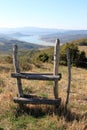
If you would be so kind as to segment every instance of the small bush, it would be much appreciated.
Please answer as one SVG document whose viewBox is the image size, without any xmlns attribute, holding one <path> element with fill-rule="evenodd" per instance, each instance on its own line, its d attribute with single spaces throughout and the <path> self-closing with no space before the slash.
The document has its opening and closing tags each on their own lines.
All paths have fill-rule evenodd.
<svg viewBox="0 0 87 130">
<path fill-rule="evenodd" d="M 47 62 L 49 58 L 49 56 L 45 53 L 41 54 L 40 54 L 38 58 L 38 60 L 42 61 L 43 62 Z"/>
<path fill-rule="evenodd" d="M 4 130 L 5 129 L 0 127 L 0 130 Z"/>
</svg>

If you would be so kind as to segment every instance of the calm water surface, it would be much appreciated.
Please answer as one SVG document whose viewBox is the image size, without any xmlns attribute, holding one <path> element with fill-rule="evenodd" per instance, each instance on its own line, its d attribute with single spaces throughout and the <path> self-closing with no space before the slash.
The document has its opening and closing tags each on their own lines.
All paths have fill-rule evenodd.
<svg viewBox="0 0 87 130">
<path fill-rule="evenodd" d="M 34 36 L 25 36 L 17 38 L 19 40 L 28 42 L 41 45 L 44 45 L 49 46 L 47 45 L 52 46 L 53 46 L 54 43 L 47 42 L 40 39 L 40 36 L 32 35 Z"/>
</svg>

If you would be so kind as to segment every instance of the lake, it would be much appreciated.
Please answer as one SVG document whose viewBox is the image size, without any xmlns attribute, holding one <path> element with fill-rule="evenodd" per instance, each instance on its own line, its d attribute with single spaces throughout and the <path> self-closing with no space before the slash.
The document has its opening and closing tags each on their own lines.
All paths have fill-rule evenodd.
<svg viewBox="0 0 87 130">
<path fill-rule="evenodd" d="M 39 38 L 41 37 L 37 35 L 33 35 L 31 36 L 27 36 L 17 37 L 15 38 L 21 41 L 25 41 L 31 43 L 42 45 L 49 46 L 53 46 L 55 44 L 53 43 L 44 41 Z"/>
</svg>

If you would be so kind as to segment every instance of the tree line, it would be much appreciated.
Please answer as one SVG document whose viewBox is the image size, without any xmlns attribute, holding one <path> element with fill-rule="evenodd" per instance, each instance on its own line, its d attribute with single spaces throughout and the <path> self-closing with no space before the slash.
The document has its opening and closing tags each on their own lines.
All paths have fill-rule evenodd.
<svg viewBox="0 0 87 130">
<path fill-rule="evenodd" d="M 87 58 L 85 52 L 86 51 L 81 51 L 78 49 L 78 45 L 71 43 L 67 43 L 63 45 L 60 47 L 60 65 L 67 65 L 67 51 L 68 47 L 70 50 L 71 64 L 72 65 L 78 67 L 80 67 L 87 68 Z M 50 51 L 50 55 L 47 51 L 43 52 L 43 51 L 39 53 L 38 54 L 35 58 L 36 58 L 36 61 L 47 62 L 52 62 L 53 60 L 53 50 L 52 53 Z"/>
</svg>

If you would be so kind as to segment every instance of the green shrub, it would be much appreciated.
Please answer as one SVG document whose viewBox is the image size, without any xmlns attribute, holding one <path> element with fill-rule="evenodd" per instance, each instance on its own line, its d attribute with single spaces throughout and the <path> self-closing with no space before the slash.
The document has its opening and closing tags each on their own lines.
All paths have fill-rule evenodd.
<svg viewBox="0 0 87 130">
<path fill-rule="evenodd" d="M 0 130 L 4 130 L 5 129 L 0 127 Z"/>
<path fill-rule="evenodd" d="M 49 56 L 45 53 L 43 53 L 38 56 L 38 60 L 42 61 L 43 62 L 47 62 L 49 58 Z"/>
<path fill-rule="evenodd" d="M 77 45 L 72 43 L 67 43 L 61 46 L 60 57 L 60 64 L 63 65 L 67 65 L 67 51 L 68 47 L 70 50 L 70 54 L 71 64 L 75 66 L 82 67 L 86 67 L 87 69 L 87 60 L 86 55 L 84 51 L 80 52 Z"/>
<path fill-rule="evenodd" d="M 76 66 L 79 67 L 87 68 L 87 60 L 86 55 L 84 51 L 81 51 L 79 55 L 79 57 L 76 63 Z"/>
<path fill-rule="evenodd" d="M 85 61 L 86 59 L 86 55 L 84 51 L 81 51 L 80 55 L 79 56 L 79 60 L 81 61 Z"/>
<path fill-rule="evenodd" d="M 75 63 L 77 60 L 79 56 L 79 53 L 78 46 L 72 43 L 70 44 L 71 43 L 67 43 L 61 46 L 60 57 L 60 63 L 63 64 L 64 62 L 64 65 L 67 65 L 67 50 L 69 47 L 70 51 L 71 63 L 71 64 Z"/>
</svg>

